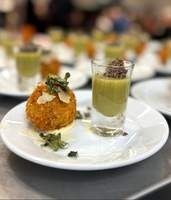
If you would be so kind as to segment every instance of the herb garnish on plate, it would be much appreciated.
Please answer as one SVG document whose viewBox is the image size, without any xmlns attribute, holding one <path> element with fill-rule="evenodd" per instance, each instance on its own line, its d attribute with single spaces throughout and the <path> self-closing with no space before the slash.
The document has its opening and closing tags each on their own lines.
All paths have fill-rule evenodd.
<svg viewBox="0 0 171 200">
<path fill-rule="evenodd" d="M 76 118 L 75 119 L 79 120 L 90 119 L 91 115 L 91 107 L 87 106 L 85 111 L 83 111 L 77 110 L 76 113 Z"/>
<path fill-rule="evenodd" d="M 78 157 L 78 152 L 76 151 L 70 151 L 67 156 L 70 157 Z"/>
<path fill-rule="evenodd" d="M 63 149 L 67 147 L 68 143 L 67 144 L 64 140 L 63 142 L 61 138 L 61 133 L 57 134 L 59 135 L 52 134 L 48 134 L 40 133 L 39 136 L 43 139 L 44 143 L 42 146 L 46 146 L 50 148 L 54 151 L 56 151 L 60 149 Z"/>
<path fill-rule="evenodd" d="M 68 89 L 68 83 L 69 85 L 68 78 L 70 77 L 70 73 L 68 71 L 65 75 L 65 77 L 63 78 L 60 77 L 55 75 L 49 75 L 46 82 L 44 83 L 47 85 L 48 89 L 51 94 L 56 94 L 61 91 L 60 90 L 59 88 L 61 88 L 63 91 L 67 91 Z"/>
</svg>

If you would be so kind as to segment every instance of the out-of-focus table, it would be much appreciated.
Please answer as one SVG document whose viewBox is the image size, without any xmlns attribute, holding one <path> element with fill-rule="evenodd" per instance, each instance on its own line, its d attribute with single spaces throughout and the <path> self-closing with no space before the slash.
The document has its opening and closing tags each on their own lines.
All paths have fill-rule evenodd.
<svg viewBox="0 0 171 200">
<path fill-rule="evenodd" d="M 55 169 L 42 166 L 32 163 L 21 158 L 10 152 L 5 146 L 0 139 L 0 199 L 6 199 L 4 198 L 13 199 L 49 199 L 53 198 L 58 199 L 99 199 L 124 199 L 132 196 L 132 198 L 144 195 L 144 193 L 148 193 L 152 190 L 156 189 L 169 182 L 171 182 L 171 139 L 170 136 L 166 144 L 158 153 L 143 161 L 133 165 L 117 169 L 87 172 L 81 171 L 68 171 Z M 0 96 L 0 120 L 4 116 L 6 112 L 14 106 L 22 101 L 18 99 Z M 171 119 L 167 121 L 171 126 Z"/>
</svg>

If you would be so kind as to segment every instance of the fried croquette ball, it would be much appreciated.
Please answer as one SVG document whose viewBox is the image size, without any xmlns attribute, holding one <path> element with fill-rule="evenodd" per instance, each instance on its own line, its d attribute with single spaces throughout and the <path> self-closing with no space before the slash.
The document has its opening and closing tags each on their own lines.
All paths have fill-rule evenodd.
<svg viewBox="0 0 171 200">
<path fill-rule="evenodd" d="M 43 79 L 47 78 L 49 74 L 56 75 L 59 73 L 60 69 L 60 64 L 58 60 L 57 59 L 53 59 L 47 63 L 43 62 L 41 64 L 41 73 L 42 79 Z"/>
<path fill-rule="evenodd" d="M 42 96 L 43 92 L 48 93 L 48 89 L 46 84 L 42 83 L 41 85 L 40 83 L 29 98 L 26 105 L 26 115 L 28 119 L 32 124 L 33 126 L 39 130 L 44 131 L 48 131 L 56 129 L 59 129 L 68 125 L 75 119 L 76 111 L 76 101 L 74 93 L 69 89 L 68 88 L 67 94 L 69 95 L 70 99 L 69 103 L 65 103 L 59 99 L 58 94 L 56 94 L 53 100 L 47 102 L 39 105 L 37 101 L 40 96 Z"/>
</svg>

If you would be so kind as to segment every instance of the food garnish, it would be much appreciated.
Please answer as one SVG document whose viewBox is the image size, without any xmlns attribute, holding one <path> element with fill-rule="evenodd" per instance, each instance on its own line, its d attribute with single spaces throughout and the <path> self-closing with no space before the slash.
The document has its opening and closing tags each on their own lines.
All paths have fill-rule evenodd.
<svg viewBox="0 0 171 200">
<path fill-rule="evenodd" d="M 66 80 L 70 77 L 70 73 L 68 71 L 65 75 L 65 77 L 63 78 L 60 77 L 55 75 L 49 75 L 46 82 L 45 82 L 48 88 L 49 92 L 53 94 L 57 94 L 59 91 L 59 86 L 63 91 L 67 91 L 68 89 L 68 85 L 70 83 Z"/>
<path fill-rule="evenodd" d="M 79 110 L 77 110 L 76 113 L 76 119 L 81 120 L 79 119 L 83 119 L 83 116 Z"/>
<path fill-rule="evenodd" d="M 113 61 L 109 63 L 109 65 L 106 69 L 105 73 L 104 74 L 105 77 L 111 78 L 122 79 L 126 78 L 127 71 L 128 71 L 124 66 L 124 60 L 120 59 L 117 59 L 113 60 Z"/>
<path fill-rule="evenodd" d="M 64 141 L 62 141 L 61 137 L 61 133 L 56 134 L 58 135 L 53 134 L 49 134 L 41 133 L 38 135 L 43 139 L 44 143 L 42 146 L 45 146 L 50 148 L 54 151 L 56 151 L 60 149 L 65 149 L 67 147 L 68 143 Z"/>
<path fill-rule="evenodd" d="M 56 96 L 50 94 L 46 92 L 42 92 L 42 95 L 38 97 L 40 98 L 37 99 L 37 103 L 40 104 L 44 104 L 53 100 Z"/>
<path fill-rule="evenodd" d="M 88 106 L 85 111 L 82 111 L 82 112 L 79 110 L 76 111 L 76 118 L 74 119 L 80 120 L 85 119 L 89 119 L 91 116 L 91 107 Z"/>
<path fill-rule="evenodd" d="M 70 151 L 67 156 L 70 157 L 78 157 L 78 152 L 76 151 Z"/>
<path fill-rule="evenodd" d="M 87 106 L 87 110 L 89 110 L 90 112 L 91 108 L 90 106 L 89 106 Z"/>
<path fill-rule="evenodd" d="M 129 134 L 127 132 L 123 132 L 123 136 L 127 136 Z"/>
<path fill-rule="evenodd" d="M 86 119 L 89 118 L 90 118 L 91 114 L 90 112 L 86 112 L 85 111 L 84 116 Z"/>
<path fill-rule="evenodd" d="M 124 60 L 122 59 L 116 59 L 112 61 L 108 64 L 112 66 L 123 67 L 124 65 Z"/>
<path fill-rule="evenodd" d="M 68 83 L 69 85 L 68 78 L 70 77 L 70 73 L 68 72 L 66 73 L 64 78 L 58 77 L 60 76 L 52 75 L 48 76 L 47 81 L 45 82 L 47 86 L 50 93 L 51 94 L 55 94 L 55 95 L 57 94 L 60 100 L 65 103 L 69 103 L 70 102 L 70 98 L 68 94 L 67 95 L 68 87 Z"/>
<path fill-rule="evenodd" d="M 29 43 L 23 46 L 21 46 L 19 50 L 21 51 L 19 52 L 37 52 L 38 50 L 38 46 L 32 43 Z"/>
<path fill-rule="evenodd" d="M 60 100 L 66 103 L 69 103 L 70 101 L 70 96 L 64 91 L 60 88 L 57 89 L 59 89 L 58 96 Z"/>
</svg>

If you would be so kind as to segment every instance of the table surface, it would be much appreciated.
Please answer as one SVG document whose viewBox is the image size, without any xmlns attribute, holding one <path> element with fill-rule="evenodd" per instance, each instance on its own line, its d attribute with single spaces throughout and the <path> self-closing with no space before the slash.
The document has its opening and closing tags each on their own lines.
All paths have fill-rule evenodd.
<svg viewBox="0 0 171 200">
<path fill-rule="evenodd" d="M 80 171 L 68 171 L 50 168 L 38 165 L 25 160 L 15 155 L 6 148 L 0 138 L 0 158 L 1 156 L 0 165 L 0 198 L 17 199 L 49 199 L 53 198 L 58 199 L 111 199 L 123 199 L 141 196 L 141 194 L 146 193 L 150 187 L 154 189 L 161 186 L 166 179 L 167 184 L 171 179 L 171 137 L 160 151 L 151 157 L 145 160 L 133 165 L 117 169 L 110 170 L 86 172 Z M 24 100 L 1 96 L 0 99 L 0 121 L 8 110 Z M 171 127 L 171 119 L 167 119 L 167 120 Z"/>
</svg>

